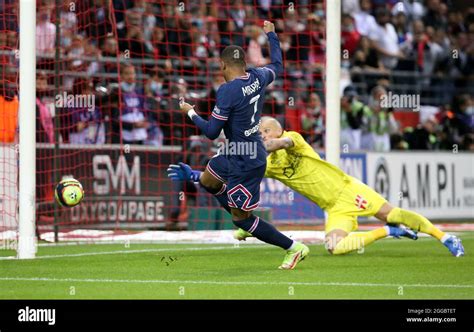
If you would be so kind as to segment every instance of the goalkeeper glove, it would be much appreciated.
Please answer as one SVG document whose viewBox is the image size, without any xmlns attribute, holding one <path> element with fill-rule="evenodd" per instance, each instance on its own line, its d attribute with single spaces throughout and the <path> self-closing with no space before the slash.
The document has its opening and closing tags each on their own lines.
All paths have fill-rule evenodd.
<svg viewBox="0 0 474 332">
<path fill-rule="evenodd" d="M 167 170 L 168 176 L 170 178 L 174 181 L 188 181 L 199 182 L 199 180 L 201 172 L 193 170 L 190 166 L 184 163 L 180 162 L 179 165 L 171 164 Z"/>
</svg>

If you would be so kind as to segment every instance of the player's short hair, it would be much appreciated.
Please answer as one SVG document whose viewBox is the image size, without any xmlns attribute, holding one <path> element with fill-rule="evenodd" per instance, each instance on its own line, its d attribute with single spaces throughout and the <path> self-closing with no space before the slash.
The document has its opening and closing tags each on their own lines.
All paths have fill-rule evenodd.
<svg viewBox="0 0 474 332">
<path fill-rule="evenodd" d="M 262 125 L 265 122 L 269 122 L 270 124 L 276 128 L 283 130 L 283 128 L 281 124 L 276 118 L 269 116 L 263 116 L 261 119 Z"/>
<path fill-rule="evenodd" d="M 222 51 L 221 55 L 221 59 L 226 65 L 238 67 L 244 67 L 246 66 L 245 57 L 246 56 L 244 51 L 242 47 L 235 45 L 231 45 L 227 47 Z"/>
</svg>

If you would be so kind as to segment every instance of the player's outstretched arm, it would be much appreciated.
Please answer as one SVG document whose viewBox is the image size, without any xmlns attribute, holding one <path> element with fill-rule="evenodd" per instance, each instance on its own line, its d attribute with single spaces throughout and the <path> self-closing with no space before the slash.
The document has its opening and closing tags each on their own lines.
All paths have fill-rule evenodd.
<svg viewBox="0 0 474 332">
<path fill-rule="evenodd" d="M 272 70 L 275 75 L 274 79 L 283 73 L 283 66 L 282 53 L 279 40 L 275 32 L 275 28 L 274 24 L 269 21 L 264 21 L 263 29 L 267 36 L 269 41 L 270 47 L 270 55 L 271 63 L 264 67 Z"/>
<path fill-rule="evenodd" d="M 288 137 L 282 137 L 280 138 L 270 139 L 264 142 L 264 146 L 265 146 L 267 152 L 271 152 L 282 149 L 286 149 L 290 148 L 294 146 L 294 143 L 292 139 Z"/>
<path fill-rule="evenodd" d="M 178 165 L 172 164 L 170 164 L 167 170 L 168 176 L 170 178 L 174 181 L 188 181 L 199 182 L 200 177 L 202 172 L 194 170 L 188 165 L 182 162 L 181 161 Z"/>
<path fill-rule="evenodd" d="M 191 119 L 202 132 L 205 136 L 212 140 L 217 138 L 225 124 L 227 117 L 216 115 L 210 117 L 209 121 L 205 120 L 200 116 L 196 112 L 194 109 L 194 105 L 187 103 L 182 100 L 179 104 L 181 111 L 188 114 Z"/>
</svg>

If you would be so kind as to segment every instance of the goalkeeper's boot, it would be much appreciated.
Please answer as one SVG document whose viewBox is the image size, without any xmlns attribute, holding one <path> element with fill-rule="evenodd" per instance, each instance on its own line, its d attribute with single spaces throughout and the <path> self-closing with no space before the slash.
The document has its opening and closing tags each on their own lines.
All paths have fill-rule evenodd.
<svg viewBox="0 0 474 332">
<path fill-rule="evenodd" d="M 305 259 L 305 258 L 309 253 L 309 248 L 305 245 L 301 243 L 297 242 L 294 243 L 294 248 L 290 250 L 288 250 L 283 262 L 279 267 L 279 269 L 290 270 L 290 269 L 294 269 L 298 263 L 299 262 Z"/>
<path fill-rule="evenodd" d="M 464 248 L 462 244 L 461 239 L 453 235 L 449 235 L 449 236 L 443 243 L 449 250 L 453 256 L 457 257 L 464 256 L 465 253 Z"/>
<path fill-rule="evenodd" d="M 389 232 L 388 236 L 392 236 L 396 238 L 405 237 L 406 237 L 413 240 L 417 240 L 418 238 L 417 233 L 414 231 L 402 225 L 388 224 Z"/>
<path fill-rule="evenodd" d="M 240 241 L 245 241 L 247 237 L 252 237 L 252 234 L 240 228 L 234 232 L 234 238 Z"/>
</svg>

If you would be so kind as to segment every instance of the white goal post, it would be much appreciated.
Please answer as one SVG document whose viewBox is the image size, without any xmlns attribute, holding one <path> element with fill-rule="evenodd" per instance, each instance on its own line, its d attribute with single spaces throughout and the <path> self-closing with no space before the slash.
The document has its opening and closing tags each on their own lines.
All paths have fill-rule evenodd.
<svg viewBox="0 0 474 332">
<path fill-rule="evenodd" d="M 36 0 L 20 0 L 19 9 L 19 60 L 20 64 L 19 69 L 19 148 L 19 180 L 18 201 L 19 209 L 17 258 L 22 259 L 30 259 L 35 258 L 36 252 L 35 220 L 36 202 L 35 173 L 36 175 L 36 105 L 35 101 L 36 97 L 36 42 L 35 38 L 36 26 Z"/>
<path fill-rule="evenodd" d="M 340 154 L 340 99 L 341 47 L 341 0 L 328 0 L 326 3 L 326 66 L 325 70 L 326 78 L 326 84 L 325 88 L 326 94 L 326 129 L 325 140 L 326 160 L 334 165 L 339 166 Z"/>
</svg>

